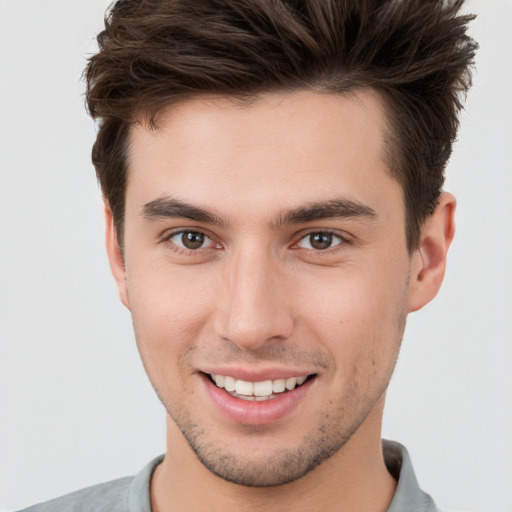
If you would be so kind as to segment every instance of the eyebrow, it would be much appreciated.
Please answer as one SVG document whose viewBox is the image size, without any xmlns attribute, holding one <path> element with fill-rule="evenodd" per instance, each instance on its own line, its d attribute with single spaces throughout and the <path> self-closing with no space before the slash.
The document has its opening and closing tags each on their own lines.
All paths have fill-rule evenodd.
<svg viewBox="0 0 512 512">
<path fill-rule="evenodd" d="M 170 197 L 162 197 L 149 202 L 144 205 L 142 209 L 142 216 L 149 220 L 154 220 L 164 218 L 184 218 L 198 222 L 221 226 L 223 227 L 227 225 L 225 221 L 214 213 Z"/>
<path fill-rule="evenodd" d="M 310 203 L 287 212 L 279 216 L 273 224 L 273 227 L 278 227 L 282 225 L 305 223 L 332 218 L 360 218 L 374 220 L 378 218 L 376 211 L 368 205 L 352 200 L 343 198 L 319 202 Z"/>
<path fill-rule="evenodd" d="M 271 223 L 271 227 L 275 229 L 284 225 L 305 223 L 332 218 L 350 218 L 377 219 L 377 212 L 369 206 L 353 200 L 343 198 L 317 202 L 313 202 L 285 212 L 279 215 Z M 171 197 L 161 197 L 147 203 L 142 207 L 142 216 L 150 221 L 163 218 L 183 218 L 198 222 L 226 227 L 229 223 L 213 212 L 192 205 Z"/>
</svg>

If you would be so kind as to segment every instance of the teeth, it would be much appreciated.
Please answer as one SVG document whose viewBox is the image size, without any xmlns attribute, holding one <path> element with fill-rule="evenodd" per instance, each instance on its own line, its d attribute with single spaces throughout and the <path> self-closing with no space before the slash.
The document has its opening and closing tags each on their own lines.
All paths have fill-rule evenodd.
<svg viewBox="0 0 512 512">
<path fill-rule="evenodd" d="M 211 374 L 212 380 L 216 383 L 217 387 L 222 388 L 231 393 L 248 397 L 269 397 L 274 394 L 285 392 L 285 390 L 291 391 L 305 382 L 308 376 L 307 375 L 285 379 L 284 378 L 255 382 L 244 381 L 228 376 L 217 375 Z"/>
<path fill-rule="evenodd" d="M 293 390 L 295 387 L 297 383 L 297 378 L 294 377 L 286 379 L 285 385 L 287 390 Z"/>
<path fill-rule="evenodd" d="M 267 381 L 258 382 L 254 383 L 253 388 L 253 394 L 256 396 L 268 396 L 272 394 L 273 389 L 273 385 L 271 380 L 267 380 Z"/>
<path fill-rule="evenodd" d="M 282 379 L 277 379 L 273 381 L 272 382 L 273 393 L 279 393 L 284 392 L 286 388 L 285 384 L 286 380 L 284 378 Z"/>
<path fill-rule="evenodd" d="M 226 390 L 226 391 L 233 392 L 235 391 L 236 384 L 236 380 L 232 377 L 228 376 L 225 376 L 224 379 L 224 386 L 223 386 Z M 223 387 L 222 386 L 220 386 L 217 384 L 219 387 Z"/>
<path fill-rule="evenodd" d="M 246 395 L 253 395 L 254 385 L 252 382 L 243 381 L 241 380 L 237 380 L 236 383 L 235 387 L 235 391 L 237 394 Z"/>
</svg>

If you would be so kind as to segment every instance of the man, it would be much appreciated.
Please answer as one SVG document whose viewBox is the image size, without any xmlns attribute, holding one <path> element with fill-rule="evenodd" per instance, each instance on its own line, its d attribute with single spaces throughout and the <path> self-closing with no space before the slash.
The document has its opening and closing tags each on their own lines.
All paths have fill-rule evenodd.
<svg viewBox="0 0 512 512">
<path fill-rule="evenodd" d="M 153 461 L 136 476 L 86 489 L 28 510 L 182 511 L 187 510 L 284 510 L 422 511 L 439 510 L 431 498 L 419 489 L 405 447 L 382 440 L 380 432 L 386 390 L 394 368 L 408 312 L 420 309 L 436 295 L 443 279 L 447 251 L 454 234 L 455 198 L 442 190 L 444 171 L 456 133 L 462 93 L 468 89 L 475 44 L 465 33 L 470 17 L 459 15 L 462 2 L 376 1 L 134 1 L 116 2 L 99 37 L 100 52 L 91 58 L 87 71 L 89 110 L 101 122 L 92 155 L 105 200 L 108 257 L 122 301 L 132 314 L 139 350 L 151 381 L 168 414 L 166 456 Z"/>
</svg>

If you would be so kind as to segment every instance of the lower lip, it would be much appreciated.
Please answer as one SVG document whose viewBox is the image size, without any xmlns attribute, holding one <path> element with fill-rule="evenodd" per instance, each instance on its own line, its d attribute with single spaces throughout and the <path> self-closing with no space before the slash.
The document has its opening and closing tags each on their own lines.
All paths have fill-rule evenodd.
<svg viewBox="0 0 512 512">
<path fill-rule="evenodd" d="M 294 410 L 304 398 L 315 379 L 308 379 L 305 383 L 291 391 L 286 392 L 279 394 L 274 398 L 262 401 L 253 401 L 240 399 L 232 396 L 223 389 L 216 386 L 206 375 L 202 374 L 203 380 L 205 384 L 207 392 L 219 410 L 228 418 L 237 423 L 247 425 L 266 425 L 279 421 L 291 414 Z"/>
</svg>

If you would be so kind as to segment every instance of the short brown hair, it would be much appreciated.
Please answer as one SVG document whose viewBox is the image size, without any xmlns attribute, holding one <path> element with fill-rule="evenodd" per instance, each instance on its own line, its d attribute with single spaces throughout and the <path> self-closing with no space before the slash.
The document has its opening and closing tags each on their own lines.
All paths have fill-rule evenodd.
<svg viewBox="0 0 512 512">
<path fill-rule="evenodd" d="M 402 186 L 405 200 L 407 241 L 410 252 L 418 245 L 422 222 L 434 211 L 444 182 L 444 172 L 457 132 L 462 99 L 471 82 L 471 69 L 477 44 L 467 35 L 467 25 L 474 16 L 459 14 L 463 0 L 120 0 L 112 5 L 105 19 L 105 28 L 98 36 L 99 52 L 90 58 L 86 71 L 88 108 L 92 117 L 99 120 L 99 129 L 92 153 L 92 158 L 104 196 L 112 211 L 121 245 L 128 168 L 127 153 L 131 125 L 144 119 L 156 130 L 158 113 L 176 101 L 202 94 L 215 94 L 245 99 L 266 92 L 308 89 L 326 93 L 341 94 L 361 88 L 372 88 L 381 94 L 388 112 L 388 163 L 392 174 Z"/>
</svg>

